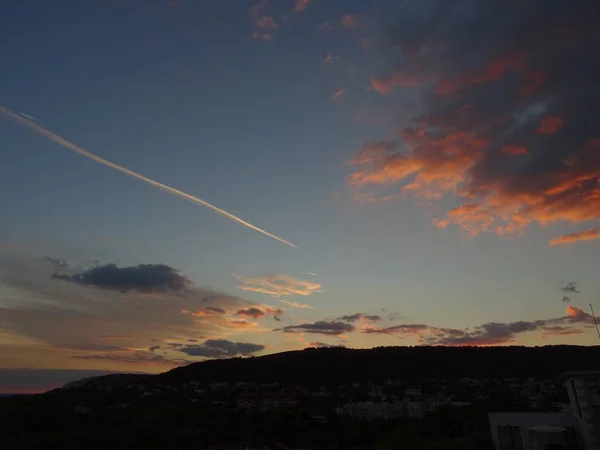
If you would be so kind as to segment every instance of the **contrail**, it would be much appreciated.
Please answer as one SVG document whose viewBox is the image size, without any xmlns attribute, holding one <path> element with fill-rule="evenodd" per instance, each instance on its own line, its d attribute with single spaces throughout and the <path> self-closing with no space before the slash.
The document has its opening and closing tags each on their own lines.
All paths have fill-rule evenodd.
<svg viewBox="0 0 600 450">
<path fill-rule="evenodd" d="M 110 161 L 104 159 L 72 143 L 24 117 L 9 110 L 4 107 L 0 106 L 0 113 L 27 127 L 38 134 L 43 136 L 68 149 L 94 161 L 145 182 L 155 187 L 199 205 L 206 207 L 228 218 L 233 221 L 256 231 L 294 248 L 298 248 L 295 244 L 279 237 L 248 222 L 208 202 L 164 184 L 158 182 Z"/>
<path fill-rule="evenodd" d="M 34 117 L 27 114 L 21 112 L 21 113 L 18 114 L 30 120 L 38 122 L 40 121 Z"/>
</svg>

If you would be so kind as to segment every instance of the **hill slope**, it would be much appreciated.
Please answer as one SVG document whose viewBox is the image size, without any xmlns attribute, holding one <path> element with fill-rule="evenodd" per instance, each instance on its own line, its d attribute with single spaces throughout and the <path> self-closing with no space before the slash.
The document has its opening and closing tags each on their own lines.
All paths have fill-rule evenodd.
<svg viewBox="0 0 600 450">
<path fill-rule="evenodd" d="M 320 348 L 286 352 L 258 357 L 214 360 L 190 364 L 150 378 L 144 381 L 171 384 L 194 380 L 211 381 L 268 381 L 277 380 L 293 382 L 349 381 L 359 379 L 414 379 L 429 378 L 530 376 L 551 377 L 568 370 L 600 370 L 600 346 L 587 347 L 573 346 L 513 347 L 382 347 L 371 349 Z"/>
</svg>

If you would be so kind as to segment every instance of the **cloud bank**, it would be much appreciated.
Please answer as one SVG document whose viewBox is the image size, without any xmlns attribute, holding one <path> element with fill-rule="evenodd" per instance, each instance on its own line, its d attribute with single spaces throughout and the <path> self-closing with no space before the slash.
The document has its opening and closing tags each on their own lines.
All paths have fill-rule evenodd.
<svg viewBox="0 0 600 450">
<path fill-rule="evenodd" d="M 428 205 L 450 196 L 458 204 L 435 219 L 434 224 L 441 228 L 454 225 L 472 235 L 484 232 L 517 235 L 533 224 L 544 226 L 560 222 L 579 224 L 600 219 L 600 132 L 597 127 L 600 99 L 597 82 L 600 77 L 600 67 L 595 56 L 600 53 L 599 12 L 595 0 L 583 0 L 569 3 L 558 0 L 509 1 L 505 0 L 447 2 L 443 0 L 426 0 L 400 4 L 390 40 L 389 60 L 396 62 L 383 76 L 373 76 L 371 83 L 376 95 L 394 95 L 398 105 L 397 135 L 391 139 L 367 143 L 350 162 L 353 172 L 346 181 L 358 198 L 374 201 L 395 198 L 402 193 Z M 595 229 L 555 239 L 553 245 L 598 238 Z"/>
</svg>

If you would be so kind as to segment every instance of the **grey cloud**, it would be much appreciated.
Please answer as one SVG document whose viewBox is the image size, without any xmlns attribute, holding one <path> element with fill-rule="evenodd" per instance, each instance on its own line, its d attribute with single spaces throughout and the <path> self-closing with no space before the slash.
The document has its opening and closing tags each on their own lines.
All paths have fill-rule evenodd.
<svg viewBox="0 0 600 450">
<path fill-rule="evenodd" d="M 518 321 L 506 323 L 490 322 L 471 328 L 460 329 L 448 328 L 443 328 L 425 324 L 403 324 L 382 328 L 371 326 L 360 331 L 365 334 L 379 334 L 392 335 L 400 337 L 415 336 L 421 344 L 430 345 L 464 346 L 469 345 L 499 345 L 513 342 L 520 334 L 535 331 L 540 331 L 545 335 L 563 335 L 580 333 L 581 330 L 572 326 L 589 324 L 593 323 L 593 318 L 582 310 L 571 306 L 567 308 L 567 315 L 562 317 L 530 321 Z"/>
<path fill-rule="evenodd" d="M 59 269 L 68 267 L 68 264 L 65 259 L 61 258 L 49 257 L 45 257 L 46 261 L 48 261 L 50 264 Z"/>
<path fill-rule="evenodd" d="M 235 342 L 221 339 L 213 339 L 211 340 L 206 340 L 203 344 L 197 345 L 184 345 L 177 349 L 179 351 L 191 356 L 197 356 L 209 358 L 222 358 L 240 356 L 248 356 L 261 351 L 267 348 L 263 345 L 259 344 Z"/>
<path fill-rule="evenodd" d="M 561 291 L 565 293 L 581 293 L 578 289 L 577 284 L 576 282 L 567 282 L 561 287 Z"/>
<path fill-rule="evenodd" d="M 243 309 L 236 312 L 236 315 L 250 317 L 256 319 L 265 316 L 265 312 L 263 310 L 256 308 L 249 308 L 247 309 Z"/>
<path fill-rule="evenodd" d="M 131 290 L 136 290 L 142 292 L 154 292 L 179 291 L 186 288 L 191 284 L 189 279 L 180 275 L 178 270 L 164 264 L 144 264 L 121 268 L 112 263 L 93 267 L 75 274 L 55 273 L 54 278 L 85 285 L 125 292 Z"/>
<path fill-rule="evenodd" d="M 362 313 L 354 313 L 356 314 L 349 315 L 345 315 L 335 319 L 336 320 L 348 322 L 355 322 L 358 320 L 363 319 L 369 321 L 376 322 L 374 321 L 379 321 L 382 319 L 381 316 L 377 315 L 369 315 Z"/>
<path fill-rule="evenodd" d="M 237 316 L 241 316 L 250 317 L 256 319 L 263 317 L 267 315 L 272 315 L 275 320 L 281 321 L 281 317 L 285 311 L 278 308 L 264 307 L 261 309 L 254 307 L 249 308 L 238 310 L 236 313 Z"/>
<path fill-rule="evenodd" d="M 560 289 L 565 295 L 563 296 L 562 301 L 565 303 L 569 303 L 571 300 L 571 295 L 569 294 L 579 294 L 580 292 L 579 290 L 576 282 L 566 282 L 568 283 L 563 283 Z"/>
<path fill-rule="evenodd" d="M 406 334 L 410 334 L 431 328 L 427 325 L 423 324 L 401 324 L 383 328 L 365 328 L 362 333 L 369 334 L 394 334 L 399 333 Z"/>
<path fill-rule="evenodd" d="M 273 331 L 295 332 L 299 331 L 309 333 L 328 335 L 339 335 L 354 331 L 355 327 L 351 324 L 339 321 L 318 321 L 314 323 L 307 323 L 298 325 L 288 326 Z"/>
</svg>

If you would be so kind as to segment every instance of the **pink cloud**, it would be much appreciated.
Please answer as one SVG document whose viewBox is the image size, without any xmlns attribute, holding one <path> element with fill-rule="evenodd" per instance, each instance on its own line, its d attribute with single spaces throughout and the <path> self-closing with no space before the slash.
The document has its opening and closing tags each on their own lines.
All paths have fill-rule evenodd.
<svg viewBox="0 0 600 450">
<path fill-rule="evenodd" d="M 600 239 L 600 228 L 594 228 L 573 233 L 555 238 L 548 243 L 553 246 L 558 245 L 572 244 L 578 242 L 596 240 Z"/>
</svg>

